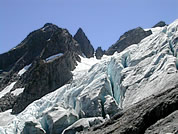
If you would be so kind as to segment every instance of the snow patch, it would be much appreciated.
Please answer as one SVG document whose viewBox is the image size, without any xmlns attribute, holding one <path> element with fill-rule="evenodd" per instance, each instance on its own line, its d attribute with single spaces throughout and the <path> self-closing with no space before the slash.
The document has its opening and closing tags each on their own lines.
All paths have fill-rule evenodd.
<svg viewBox="0 0 178 134">
<path fill-rule="evenodd" d="M 19 88 L 15 89 L 15 90 L 11 92 L 14 96 L 18 96 L 20 94 L 24 91 L 24 88 Z"/>
<path fill-rule="evenodd" d="M 55 59 L 55 58 L 63 55 L 63 53 L 58 53 L 58 54 L 51 56 L 47 58 L 46 57 L 46 61 L 49 61 Z"/>
<path fill-rule="evenodd" d="M 21 76 L 28 70 L 31 65 L 32 64 L 30 64 L 26 66 L 18 72 L 18 75 Z"/>
<path fill-rule="evenodd" d="M 9 93 L 16 83 L 17 82 L 13 82 L 5 88 L 0 92 L 0 98 L 2 98 L 5 94 Z"/>
</svg>

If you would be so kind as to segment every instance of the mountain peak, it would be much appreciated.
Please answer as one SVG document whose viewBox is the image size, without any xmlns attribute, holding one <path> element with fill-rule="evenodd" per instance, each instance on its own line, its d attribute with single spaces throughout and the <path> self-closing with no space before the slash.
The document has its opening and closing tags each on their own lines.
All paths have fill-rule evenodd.
<svg viewBox="0 0 178 134">
<path fill-rule="evenodd" d="M 83 31 L 82 28 L 79 28 L 77 32 L 74 36 L 74 39 L 79 43 L 81 50 L 86 57 L 88 58 L 93 57 L 94 53 L 94 49 L 87 37 Z"/>
<path fill-rule="evenodd" d="M 84 33 L 82 28 L 80 26 L 78 30 L 76 31 L 78 32 L 83 32 Z"/>
<path fill-rule="evenodd" d="M 47 23 L 42 27 L 42 31 L 51 31 L 55 30 L 60 29 L 58 26 L 51 23 Z"/>
<path fill-rule="evenodd" d="M 163 21 L 159 21 L 158 23 L 153 26 L 153 28 L 158 27 L 165 27 L 163 26 L 168 25 Z"/>
<path fill-rule="evenodd" d="M 44 27 L 49 26 L 54 26 L 54 24 L 50 23 L 46 23 L 44 26 Z"/>
</svg>

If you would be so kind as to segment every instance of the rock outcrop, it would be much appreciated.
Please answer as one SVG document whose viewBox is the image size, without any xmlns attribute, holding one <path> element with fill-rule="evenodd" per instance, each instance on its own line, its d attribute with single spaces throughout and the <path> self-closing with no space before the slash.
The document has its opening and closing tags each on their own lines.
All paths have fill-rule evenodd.
<svg viewBox="0 0 178 134">
<path fill-rule="evenodd" d="M 77 32 L 74 36 L 74 39 L 80 44 L 80 48 L 84 55 L 88 58 L 89 58 L 94 56 L 94 49 L 87 37 L 81 28 L 79 28 Z"/>
<path fill-rule="evenodd" d="M 1 98 L 0 99 L 0 112 L 7 111 L 5 110 L 11 109 L 14 104 L 17 97 L 12 95 L 13 94 L 7 93 L 6 95 Z"/>
<path fill-rule="evenodd" d="M 102 59 L 100 58 L 104 55 L 105 51 L 103 51 L 101 47 L 98 47 L 96 50 L 96 51 L 95 55 L 97 59 Z"/>
<path fill-rule="evenodd" d="M 117 51 L 118 52 L 124 51 L 123 50 L 133 44 L 137 44 L 138 43 L 143 39 L 148 36 L 152 34 L 151 30 L 147 31 L 144 31 L 141 27 L 137 27 L 137 28 L 130 30 L 122 35 L 119 40 L 108 49 L 105 54 L 108 55 L 110 55 L 115 54 L 113 53 Z"/>
<path fill-rule="evenodd" d="M 163 27 L 167 25 L 164 21 L 161 21 L 159 22 L 153 26 L 153 28 L 158 27 Z"/>
</svg>

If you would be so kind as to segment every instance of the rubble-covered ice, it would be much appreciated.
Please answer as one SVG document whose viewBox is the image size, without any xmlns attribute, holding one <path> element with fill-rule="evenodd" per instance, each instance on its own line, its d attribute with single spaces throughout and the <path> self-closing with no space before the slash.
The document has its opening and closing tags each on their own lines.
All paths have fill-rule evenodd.
<svg viewBox="0 0 178 134">
<path fill-rule="evenodd" d="M 40 99 L 32 103 L 22 112 L 16 116 L 14 118 L 8 125 L 0 128 L 0 134 L 17 134 L 23 131 L 29 131 L 25 128 L 32 128 L 41 132 L 45 131 L 47 133 L 60 133 L 74 129 L 84 121 L 84 125 L 82 127 L 88 126 L 88 121 L 93 117 L 100 117 L 104 118 L 113 115 L 121 109 L 128 107 L 137 102 L 145 98 L 155 94 L 175 85 L 178 81 L 178 75 L 177 71 L 178 67 L 178 60 L 177 55 L 178 49 L 178 20 L 169 25 L 162 28 L 151 28 L 153 34 L 147 37 L 137 44 L 134 44 L 120 53 L 116 53 L 111 56 L 104 56 L 101 60 L 97 60 L 94 58 L 87 59 L 81 57 L 81 61 L 73 72 L 73 81 L 65 85 L 53 92 L 46 95 Z"/>
</svg>

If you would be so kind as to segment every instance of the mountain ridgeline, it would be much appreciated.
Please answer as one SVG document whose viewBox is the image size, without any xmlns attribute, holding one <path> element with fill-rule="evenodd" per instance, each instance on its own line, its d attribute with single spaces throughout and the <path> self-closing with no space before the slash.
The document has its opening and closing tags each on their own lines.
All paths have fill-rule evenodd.
<svg viewBox="0 0 178 134">
<path fill-rule="evenodd" d="M 6 118 L 0 122 L 0 134 L 54 134 L 97 133 L 101 134 L 106 133 L 140 134 L 163 133 L 178 133 L 178 98 L 178 55 L 178 19 L 169 25 L 162 21 L 159 22 L 150 29 L 144 29 L 140 27 L 135 28 L 124 33 L 108 50 L 103 50 L 100 46 L 95 50 L 84 31 L 80 27 L 74 36 L 69 33 L 67 29 L 60 28 L 52 23 L 47 23 L 41 28 L 32 32 L 19 44 L 7 52 L 0 55 L 0 117 Z"/>
</svg>

